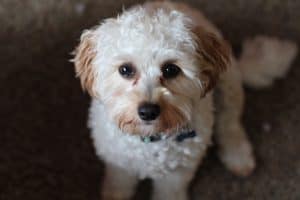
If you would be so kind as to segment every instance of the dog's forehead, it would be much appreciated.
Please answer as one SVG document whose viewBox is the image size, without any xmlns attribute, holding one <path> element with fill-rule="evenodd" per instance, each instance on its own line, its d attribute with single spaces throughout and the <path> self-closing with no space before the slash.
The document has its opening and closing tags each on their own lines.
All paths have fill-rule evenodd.
<svg viewBox="0 0 300 200">
<path fill-rule="evenodd" d="M 153 58 L 153 56 L 164 54 L 171 54 L 177 52 L 177 53 L 191 51 L 194 49 L 194 44 L 189 28 L 190 23 L 188 18 L 181 13 L 176 11 L 169 12 L 162 10 L 158 10 L 155 12 L 150 13 L 146 10 L 142 8 L 137 8 L 126 12 L 116 18 L 107 20 L 99 27 L 98 34 L 99 35 L 98 44 L 99 52 L 101 52 L 107 56 L 113 56 L 113 54 L 126 54 L 139 55 L 143 58 L 143 53 L 149 58 L 150 54 Z"/>
</svg>

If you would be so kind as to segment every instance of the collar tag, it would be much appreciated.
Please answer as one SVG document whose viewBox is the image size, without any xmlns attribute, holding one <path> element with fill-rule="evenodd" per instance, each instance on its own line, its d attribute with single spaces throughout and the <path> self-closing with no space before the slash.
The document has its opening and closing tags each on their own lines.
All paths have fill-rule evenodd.
<svg viewBox="0 0 300 200">
<path fill-rule="evenodd" d="M 159 141 L 162 139 L 160 135 L 153 135 L 151 136 L 147 136 L 141 137 L 141 140 L 145 143 L 149 143 Z"/>
</svg>

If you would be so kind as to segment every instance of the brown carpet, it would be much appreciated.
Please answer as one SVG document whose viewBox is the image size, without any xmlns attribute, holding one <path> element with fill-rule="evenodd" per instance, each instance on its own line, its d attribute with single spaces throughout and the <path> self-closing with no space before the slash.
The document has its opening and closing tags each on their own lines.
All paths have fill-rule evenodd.
<svg viewBox="0 0 300 200">
<path fill-rule="evenodd" d="M 104 17 L 109 16 L 120 10 L 122 4 L 129 5 L 135 1 L 121 1 L 117 3 L 98 1 L 67 0 L 57 4 L 53 1 L 46 1 L 35 6 L 35 0 L 24 2 L 13 0 L 0 0 L 0 15 L 2 28 L 0 32 L 0 117 L 0 200 L 88 200 L 98 200 L 103 166 L 96 156 L 86 126 L 87 110 L 90 98 L 80 90 L 79 81 L 74 78 L 73 65 L 67 60 L 71 58 L 69 54 L 77 42 L 80 34 L 84 27 L 89 27 Z M 251 177 L 243 179 L 234 176 L 225 169 L 216 157 L 214 148 L 210 149 L 191 186 L 190 192 L 192 199 L 211 200 L 235 200 L 239 199 L 264 200 L 300 200 L 300 194 L 300 78 L 300 57 L 298 57 L 286 79 L 277 81 L 273 88 L 259 91 L 247 89 L 245 114 L 243 120 L 247 131 L 254 145 L 258 167 Z M 244 37 L 261 33 L 280 36 L 300 41 L 300 30 L 299 1 L 295 0 L 284 1 L 258 0 L 253 1 L 231 0 L 224 4 L 221 0 L 203 0 L 202 2 L 192 1 L 193 5 L 200 7 L 219 25 L 238 51 L 240 42 Z M 148 181 L 140 187 L 135 199 L 147 199 L 150 194 Z M 69 9 L 70 5 L 76 5 L 75 10 L 83 9 L 81 2 L 85 2 L 85 12 L 79 15 Z"/>
</svg>

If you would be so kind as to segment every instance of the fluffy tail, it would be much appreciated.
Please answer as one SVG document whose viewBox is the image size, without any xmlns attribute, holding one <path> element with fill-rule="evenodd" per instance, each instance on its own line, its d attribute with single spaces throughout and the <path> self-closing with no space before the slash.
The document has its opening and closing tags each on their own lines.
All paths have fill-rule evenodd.
<svg viewBox="0 0 300 200">
<path fill-rule="evenodd" d="M 254 38 L 246 40 L 243 45 L 243 51 L 238 63 L 241 69 L 244 83 L 248 86 L 256 88 L 261 88 L 271 86 L 275 79 L 282 78 L 288 71 L 294 58 L 296 57 L 297 51 L 297 46 L 294 42 L 284 40 L 280 40 L 276 38 L 272 38 L 263 36 L 258 36 Z"/>
</svg>

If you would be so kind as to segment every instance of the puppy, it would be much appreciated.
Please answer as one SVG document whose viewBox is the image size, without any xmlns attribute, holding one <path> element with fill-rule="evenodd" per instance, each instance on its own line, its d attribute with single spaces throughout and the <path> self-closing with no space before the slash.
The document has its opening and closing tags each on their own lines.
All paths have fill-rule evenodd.
<svg viewBox="0 0 300 200">
<path fill-rule="evenodd" d="M 102 190 L 102 199 L 129 199 L 133 194 L 138 180 L 148 177 L 153 179 L 154 187 L 153 200 L 187 200 L 187 188 L 208 147 L 211 143 L 213 126 L 219 146 L 219 155 L 226 167 L 234 173 L 241 176 L 248 176 L 256 166 L 251 145 L 240 122 L 244 100 L 243 82 L 255 87 L 262 87 L 271 85 L 274 79 L 280 77 L 286 73 L 298 49 L 293 43 L 261 36 L 245 42 L 242 57 L 238 60 L 233 57 L 230 47 L 216 27 L 211 23 L 198 11 L 184 4 L 164 1 L 162 2 L 151 2 L 131 8 L 115 18 L 106 19 L 99 25 L 83 32 L 79 46 L 75 51 L 75 69 L 83 88 L 88 91 L 92 98 L 89 119 L 89 125 L 97 154 L 105 163 L 105 177 Z"/>
</svg>

